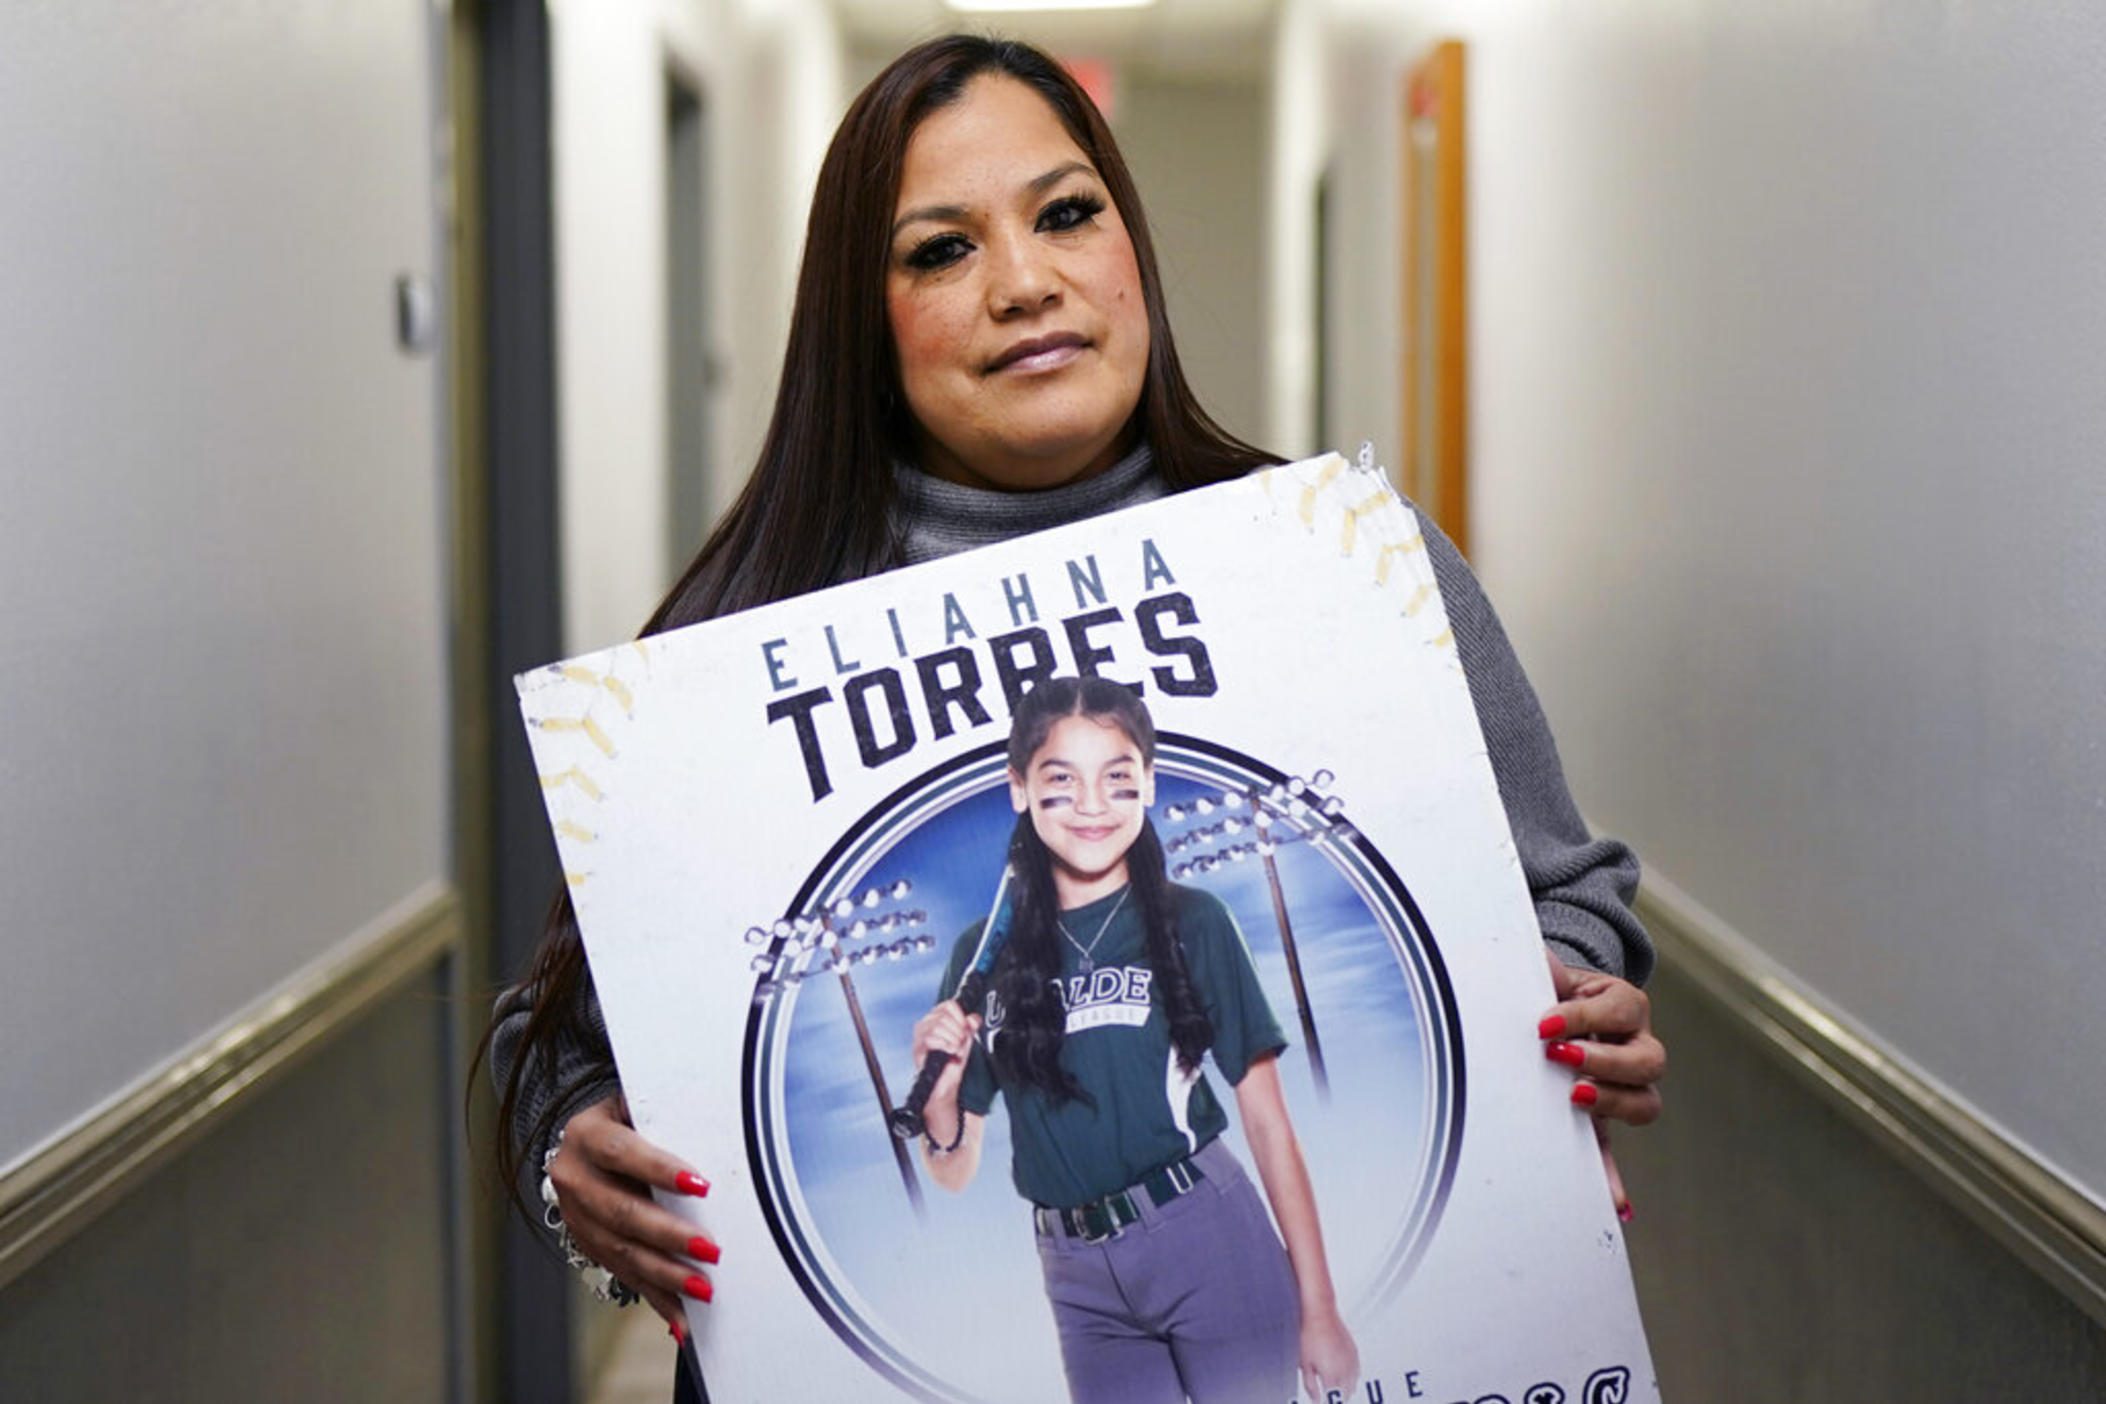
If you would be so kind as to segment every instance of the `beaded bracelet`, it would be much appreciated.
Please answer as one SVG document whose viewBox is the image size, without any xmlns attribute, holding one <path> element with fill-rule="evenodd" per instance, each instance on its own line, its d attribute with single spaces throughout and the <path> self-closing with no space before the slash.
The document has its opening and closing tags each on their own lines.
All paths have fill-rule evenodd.
<svg viewBox="0 0 2106 1404">
<path fill-rule="evenodd" d="M 943 1157 L 954 1153 L 962 1143 L 965 1127 L 965 1111 L 960 1107 L 956 1111 L 957 1119 L 956 1133 L 948 1145 L 939 1146 L 927 1133 L 925 1121 L 923 1138 L 927 1149 L 934 1156 Z"/>
<path fill-rule="evenodd" d="M 640 1300 L 640 1294 L 582 1251 L 562 1217 L 557 1192 L 548 1170 L 559 1153 L 566 1128 L 558 1130 L 555 1141 L 543 1155 L 540 1191 L 545 1208 L 543 1217 L 545 1225 L 558 1235 L 558 1241 L 569 1266 L 578 1271 L 595 1299 L 623 1307 L 631 1305 Z"/>
</svg>

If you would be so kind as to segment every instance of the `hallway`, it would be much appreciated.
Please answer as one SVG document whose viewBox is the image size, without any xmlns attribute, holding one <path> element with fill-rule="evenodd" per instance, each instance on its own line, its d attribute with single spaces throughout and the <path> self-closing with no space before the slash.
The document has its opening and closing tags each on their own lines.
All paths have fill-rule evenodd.
<svg viewBox="0 0 2106 1404">
<path fill-rule="evenodd" d="M 1046 45 L 1093 94 L 1134 171 L 1187 377 L 1226 432 L 1290 458 L 1370 444 L 1399 487 L 1463 546 L 1538 694 L 1586 821 L 1637 850 L 1660 969 L 1650 993 L 1672 1064 L 1661 1123 L 1614 1138 L 1636 1215 L 1624 1231 L 1664 1398 L 1680 1401 L 2106 1399 L 2106 942 L 2106 746 L 2103 742 L 2106 422 L 2106 9 L 2069 0 L 2006 8 L 1879 0 L 1576 6 L 1544 0 L 1192 0 L 985 15 L 939 0 L 318 0 L 298 6 L 11 4 L 0 21 L 0 163 L 13 174 L 0 271 L 0 414 L 13 470 L 0 589 L 10 975 L 0 990 L 0 1399 L 664 1400 L 673 1350 L 655 1315 L 597 1306 L 496 1187 L 488 1067 L 473 1065 L 494 994 L 526 969 L 561 876 L 512 689 L 515 673 L 633 637 L 742 487 L 768 436 L 820 161 L 849 101 L 895 54 L 944 28 L 1000 28 Z"/>
</svg>

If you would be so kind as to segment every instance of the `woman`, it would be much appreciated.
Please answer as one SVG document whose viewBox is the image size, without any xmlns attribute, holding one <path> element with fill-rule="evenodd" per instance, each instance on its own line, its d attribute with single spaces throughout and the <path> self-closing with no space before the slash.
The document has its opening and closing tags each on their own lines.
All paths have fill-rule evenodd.
<svg viewBox="0 0 2106 1404">
<path fill-rule="evenodd" d="M 1228 478 L 1277 459 L 1225 435 L 1196 404 L 1179 366 L 1139 197 L 1100 114 L 1061 68 L 1027 46 L 954 35 L 915 48 L 890 65 L 855 100 L 830 146 L 817 183 L 780 387 L 768 434 L 745 490 L 644 629 L 651 633 Z M 1555 971 L 1559 1002 L 1539 1028 L 1550 1055 L 1580 1072 L 1573 1099 L 1601 1116 L 1643 1122 L 1657 1115 L 1661 1052 L 1636 985 L 1651 968 L 1650 945 L 1627 908 L 1637 865 L 1622 846 L 1591 839 L 1569 798 L 1543 717 L 1497 622 L 1460 557 L 1429 523 L 1428 543 Z M 488 1042 L 501 1094 L 499 1163 L 516 1192 L 522 1168 L 540 1167 L 576 1247 L 635 1289 L 682 1334 L 681 1297 L 708 1300 L 716 1245 L 652 1202 L 646 1189 L 705 1194 L 706 1180 L 630 1130 L 568 900 L 559 896 L 532 970 L 500 999 Z"/>
<path fill-rule="evenodd" d="M 936 1183 L 961 1191 L 978 1171 L 986 1115 L 998 1090 L 1008 1108 L 1015 1184 L 1034 1209 L 1041 1261 L 1073 1399 L 1101 1404 L 1214 1404 L 1294 1398 L 1297 1366 L 1307 1398 L 1353 1389 L 1358 1353 L 1338 1310 L 1311 1185 L 1281 1092 L 1275 1058 L 1285 1044 L 1233 919 L 1217 898 L 1170 882 L 1152 823 L 1155 739 L 1152 719 L 1134 692 L 1103 679 L 1060 678 L 1038 685 L 1017 704 L 1008 749 L 1010 798 L 1019 818 L 1010 844 L 1013 914 L 983 1013 L 945 999 L 916 1025 L 912 1053 L 917 1067 L 931 1048 L 951 1056 L 925 1108 L 924 1162 Z M 1286 1251 L 1235 1156 L 1219 1138 L 1228 1122 L 1199 1066 L 1209 1051 L 1230 1086 Z M 955 989 L 980 932 L 962 936 L 942 988 Z"/>
</svg>

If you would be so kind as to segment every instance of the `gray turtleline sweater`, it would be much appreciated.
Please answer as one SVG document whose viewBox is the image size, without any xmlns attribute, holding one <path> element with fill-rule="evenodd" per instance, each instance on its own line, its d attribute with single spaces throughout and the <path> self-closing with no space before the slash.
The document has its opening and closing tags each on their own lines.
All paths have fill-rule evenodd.
<svg viewBox="0 0 2106 1404">
<path fill-rule="evenodd" d="M 1430 519 L 1422 519 L 1427 546 L 1545 943 L 1565 962 L 1643 982 L 1653 969 L 1653 947 L 1629 906 L 1638 882 L 1638 862 L 1626 845 L 1590 835 L 1567 789 L 1558 755 L 1540 704 L 1488 600 L 1459 552 Z M 1161 498 L 1167 493 L 1144 444 L 1103 473 L 1075 484 L 1035 493 L 1010 493 L 949 483 L 904 466 L 896 469 L 899 532 L 905 563 L 915 564 Z M 559 1127 L 575 1111 L 619 1090 L 598 1002 L 587 987 L 583 1036 L 558 1046 L 555 1079 L 524 1086 L 511 1134 L 523 1143 L 550 1104 L 560 1099 Z M 497 1002 L 491 1046 L 491 1069 L 500 1087 L 509 1075 L 530 1010 L 532 992 L 524 984 L 507 990 Z M 549 1146 L 546 1140 L 529 1148 L 528 1165 L 537 1167 Z"/>
</svg>

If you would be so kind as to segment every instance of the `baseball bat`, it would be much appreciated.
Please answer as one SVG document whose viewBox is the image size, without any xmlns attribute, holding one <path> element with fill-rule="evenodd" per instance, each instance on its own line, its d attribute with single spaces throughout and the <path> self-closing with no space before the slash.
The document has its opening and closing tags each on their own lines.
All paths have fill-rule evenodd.
<svg viewBox="0 0 2106 1404">
<path fill-rule="evenodd" d="M 984 1003 L 989 975 L 1007 935 L 1012 913 L 1009 898 L 1011 868 L 1005 864 L 995 898 L 973 958 L 952 997 L 970 1012 Z M 892 1112 L 887 1122 L 894 1136 L 905 1141 L 923 1134 L 925 1129 L 924 1110 L 937 1082 L 953 1055 L 930 1049 L 903 1104 Z"/>
</svg>

